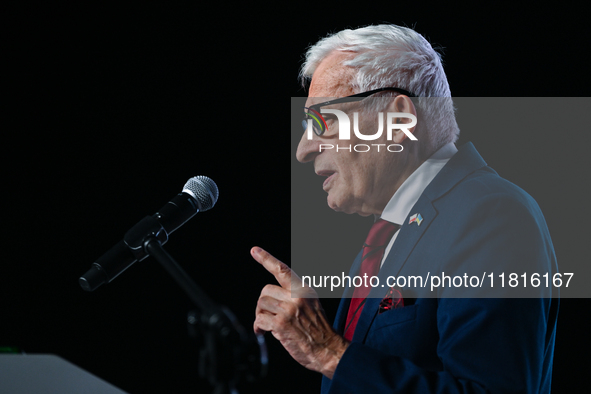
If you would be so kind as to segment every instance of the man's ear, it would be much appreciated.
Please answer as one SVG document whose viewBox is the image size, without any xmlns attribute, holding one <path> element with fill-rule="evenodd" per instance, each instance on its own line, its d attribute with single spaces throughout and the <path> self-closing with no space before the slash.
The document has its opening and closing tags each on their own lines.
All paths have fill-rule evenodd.
<svg viewBox="0 0 591 394">
<path fill-rule="evenodd" d="M 397 95 L 389 104 L 387 108 L 387 113 L 404 113 L 413 115 L 416 120 L 417 112 L 415 106 L 411 99 L 404 95 Z M 402 129 L 393 129 L 392 138 L 393 142 L 399 144 L 403 142 L 408 136 Z M 401 116 L 392 118 L 392 123 L 397 124 L 408 124 L 413 123 L 413 118 Z M 414 135 L 416 128 L 416 122 L 415 126 L 403 128 Z"/>
</svg>

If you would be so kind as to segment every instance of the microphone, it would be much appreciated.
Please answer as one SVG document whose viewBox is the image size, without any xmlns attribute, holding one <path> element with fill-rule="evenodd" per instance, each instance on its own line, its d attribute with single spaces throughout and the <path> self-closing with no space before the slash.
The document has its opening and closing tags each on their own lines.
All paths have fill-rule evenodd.
<svg viewBox="0 0 591 394">
<path fill-rule="evenodd" d="M 144 245 L 147 241 L 154 238 L 162 244 L 166 243 L 170 234 L 180 227 L 197 213 L 206 211 L 212 208 L 218 200 L 219 192 L 217 186 L 213 180 L 204 176 L 197 176 L 188 180 L 184 186 L 182 192 L 173 198 L 154 215 L 145 217 L 126 233 L 123 240 L 118 243 L 92 264 L 91 268 L 79 279 L 79 283 L 84 290 L 93 291 L 104 283 L 109 283 L 125 270 L 137 261 L 141 261 L 149 256 L 145 250 Z"/>
</svg>

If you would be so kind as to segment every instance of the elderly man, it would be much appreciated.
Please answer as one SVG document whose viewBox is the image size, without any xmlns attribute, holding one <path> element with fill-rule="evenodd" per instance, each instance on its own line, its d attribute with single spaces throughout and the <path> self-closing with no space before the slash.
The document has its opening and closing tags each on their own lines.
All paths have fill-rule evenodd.
<svg viewBox="0 0 591 394">
<path fill-rule="evenodd" d="M 493 267 L 499 272 L 524 267 L 531 272 L 556 272 L 556 261 L 546 224 L 536 202 L 522 190 L 502 178 L 486 164 L 470 143 L 457 150 L 454 144 L 459 133 L 449 88 L 439 56 L 424 38 L 410 29 L 386 24 L 345 31 L 327 37 L 309 49 L 301 76 L 311 81 L 306 107 L 309 116 L 322 115 L 322 123 L 309 122 L 315 133 L 304 132 L 296 154 L 299 162 L 313 162 L 316 174 L 327 177 L 323 185 L 329 207 L 337 211 L 375 217 L 375 222 L 349 274 L 377 276 L 383 284 L 388 276 L 411 275 L 417 271 L 485 272 Z M 299 364 L 323 374 L 322 393 L 545 393 L 550 392 L 558 300 L 550 298 L 505 298 L 503 293 L 493 298 L 483 298 L 487 293 L 471 293 L 472 299 L 441 291 L 432 297 L 398 288 L 347 288 L 332 328 L 313 290 L 303 284 L 290 268 L 257 246 L 250 252 L 277 280 L 280 286 L 268 285 L 263 289 L 257 305 L 254 331 L 272 333 Z M 378 106 L 381 113 L 392 113 L 390 133 L 377 134 L 371 150 L 351 148 L 359 144 L 371 145 L 357 133 L 341 141 L 336 107 L 348 114 L 359 110 L 358 128 L 375 132 L 378 122 L 361 107 Z M 375 147 L 398 146 L 395 152 Z M 378 103 L 368 103 L 379 96 Z"/>
</svg>

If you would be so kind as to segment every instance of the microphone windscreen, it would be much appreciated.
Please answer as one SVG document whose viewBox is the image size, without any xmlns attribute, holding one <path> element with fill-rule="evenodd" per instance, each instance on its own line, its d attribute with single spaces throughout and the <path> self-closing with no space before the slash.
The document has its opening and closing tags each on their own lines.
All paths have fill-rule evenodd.
<svg viewBox="0 0 591 394">
<path fill-rule="evenodd" d="M 200 206 L 200 211 L 203 212 L 212 208 L 218 200 L 219 193 L 218 188 L 214 181 L 205 176 L 195 176 L 187 181 L 182 191 L 191 195 L 197 200 Z"/>
</svg>

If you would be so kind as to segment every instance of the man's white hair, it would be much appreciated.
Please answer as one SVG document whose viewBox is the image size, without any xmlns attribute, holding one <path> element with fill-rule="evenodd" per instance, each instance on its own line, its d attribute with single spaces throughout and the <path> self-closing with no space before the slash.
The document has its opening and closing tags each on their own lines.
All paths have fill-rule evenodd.
<svg viewBox="0 0 591 394">
<path fill-rule="evenodd" d="M 358 55 L 342 64 L 358 69 L 356 75 L 351 82 L 353 90 L 358 93 L 385 87 L 395 87 L 407 90 L 419 97 L 416 106 L 420 121 L 417 125 L 417 132 L 427 137 L 428 141 L 422 140 L 431 146 L 425 148 L 432 152 L 449 142 L 455 142 L 459 135 L 459 130 L 455 117 L 455 111 L 448 83 L 442 64 L 440 55 L 423 36 L 411 29 L 394 25 L 377 25 L 352 30 L 348 29 L 328 36 L 309 48 L 300 72 L 301 81 L 304 86 L 308 84 L 321 61 L 334 51 L 350 51 Z M 393 92 L 385 91 L 381 96 L 393 95 Z"/>
</svg>

